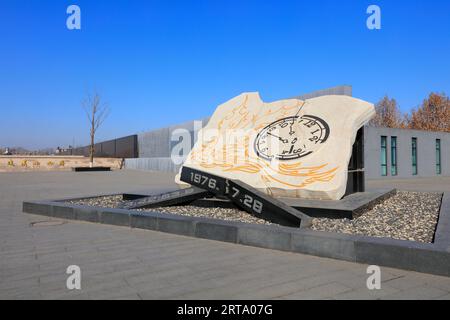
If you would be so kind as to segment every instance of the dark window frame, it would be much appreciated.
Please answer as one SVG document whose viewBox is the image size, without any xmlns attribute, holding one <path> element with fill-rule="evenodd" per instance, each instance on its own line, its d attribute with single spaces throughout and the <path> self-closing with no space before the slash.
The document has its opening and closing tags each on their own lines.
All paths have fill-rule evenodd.
<svg viewBox="0 0 450 320">
<path fill-rule="evenodd" d="M 388 175 L 387 166 L 388 159 L 387 158 L 387 136 L 381 136 L 380 154 L 381 172 L 381 176 L 386 176 Z"/>
<path fill-rule="evenodd" d="M 441 175 L 442 173 L 442 168 L 441 159 L 442 155 L 441 146 L 441 139 L 436 139 L 436 173 L 437 175 Z"/>
<path fill-rule="evenodd" d="M 398 174 L 397 147 L 397 137 L 395 136 L 391 136 L 391 175 L 393 176 L 397 176 Z"/>
<path fill-rule="evenodd" d="M 412 159 L 412 175 L 417 175 L 418 173 L 418 155 L 417 151 L 418 147 L 418 142 L 417 137 L 412 137 L 411 141 L 411 145 L 412 155 L 411 153 Z"/>
</svg>

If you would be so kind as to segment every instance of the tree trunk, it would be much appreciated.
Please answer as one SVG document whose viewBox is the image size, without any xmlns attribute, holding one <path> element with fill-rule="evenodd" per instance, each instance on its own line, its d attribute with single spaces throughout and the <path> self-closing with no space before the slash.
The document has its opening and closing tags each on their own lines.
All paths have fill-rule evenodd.
<svg viewBox="0 0 450 320">
<path fill-rule="evenodd" d="M 90 167 L 92 168 L 94 164 L 94 133 L 95 132 L 91 131 L 91 136 L 90 153 Z"/>
</svg>

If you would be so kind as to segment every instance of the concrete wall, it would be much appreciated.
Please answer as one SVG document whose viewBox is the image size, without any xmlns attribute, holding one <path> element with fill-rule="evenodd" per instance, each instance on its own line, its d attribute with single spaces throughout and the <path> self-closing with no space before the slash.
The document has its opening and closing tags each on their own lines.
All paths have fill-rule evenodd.
<svg viewBox="0 0 450 320">
<path fill-rule="evenodd" d="M 436 173 L 436 155 L 435 146 L 436 138 L 441 140 L 441 176 L 450 176 L 450 133 L 434 132 L 414 130 L 370 127 L 366 127 L 365 134 L 365 165 L 366 179 L 378 179 L 424 177 L 431 177 L 438 176 Z M 387 176 L 381 176 L 381 136 L 387 136 Z M 391 176 L 391 136 L 397 136 L 397 176 Z M 418 170 L 417 175 L 413 176 L 412 171 L 412 141 L 413 136 L 417 138 L 417 164 Z"/>
<path fill-rule="evenodd" d="M 313 98 L 326 95 L 341 95 L 352 96 L 352 86 L 346 85 L 341 85 L 343 86 L 338 86 L 321 90 L 316 91 L 298 96 L 292 97 L 300 100 L 304 100 Z"/>
<path fill-rule="evenodd" d="M 138 157 L 138 153 L 137 134 L 106 141 L 96 143 L 94 146 L 94 156 L 97 157 L 122 158 L 134 158 Z M 85 146 L 67 150 L 59 154 L 61 155 L 70 155 L 89 156 L 90 146 Z"/>
<path fill-rule="evenodd" d="M 171 141 L 172 135 L 176 129 L 185 129 L 189 131 L 191 135 L 191 146 L 193 146 L 197 138 L 197 137 L 194 133 L 194 129 L 195 121 L 191 121 L 147 132 L 139 133 L 138 136 L 138 142 L 139 158 L 170 158 L 172 147 L 180 141 Z M 200 127 L 205 126 L 210 118 L 204 118 L 196 121 L 201 123 Z"/>
<path fill-rule="evenodd" d="M 172 172 L 176 173 L 180 170 L 180 165 L 175 165 L 170 157 L 154 157 L 150 158 L 139 158 L 125 159 L 124 167 L 128 169 L 157 171 L 166 172 Z"/>
</svg>

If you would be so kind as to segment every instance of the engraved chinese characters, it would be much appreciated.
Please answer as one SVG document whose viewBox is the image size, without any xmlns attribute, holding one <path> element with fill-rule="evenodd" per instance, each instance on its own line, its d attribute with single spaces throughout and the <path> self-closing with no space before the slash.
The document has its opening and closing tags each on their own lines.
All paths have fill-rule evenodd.
<svg viewBox="0 0 450 320">
<path fill-rule="evenodd" d="M 363 125 L 375 114 L 373 104 L 347 96 L 324 96 L 303 101 L 295 99 L 289 99 L 266 103 L 261 100 L 258 93 L 244 93 L 219 106 L 214 113 L 207 124 L 199 133 L 198 140 L 183 165 L 226 178 L 240 180 L 263 192 L 276 197 L 295 197 L 313 199 L 339 199 L 344 195 L 347 181 L 347 169 L 357 131 Z"/>
</svg>

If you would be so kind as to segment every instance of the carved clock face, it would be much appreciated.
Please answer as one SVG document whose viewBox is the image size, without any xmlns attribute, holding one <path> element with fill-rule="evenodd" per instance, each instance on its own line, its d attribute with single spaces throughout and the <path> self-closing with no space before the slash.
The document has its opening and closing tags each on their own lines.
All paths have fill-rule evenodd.
<svg viewBox="0 0 450 320">
<path fill-rule="evenodd" d="M 280 160 L 291 160 L 301 158 L 313 153 L 327 140 L 330 132 L 328 124 L 323 120 L 315 116 L 308 115 L 288 117 L 278 120 L 263 128 L 258 134 L 254 144 L 255 150 L 258 156 L 267 160 L 277 159 Z"/>
</svg>

